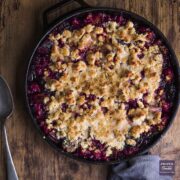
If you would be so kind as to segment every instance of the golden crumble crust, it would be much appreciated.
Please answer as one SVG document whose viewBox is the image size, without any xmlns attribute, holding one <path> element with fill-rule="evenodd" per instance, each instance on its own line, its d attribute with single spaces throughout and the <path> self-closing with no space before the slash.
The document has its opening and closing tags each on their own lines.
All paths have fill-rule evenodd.
<svg viewBox="0 0 180 180">
<path fill-rule="evenodd" d="M 74 150 L 78 143 L 85 149 L 89 147 L 92 139 L 98 140 L 107 146 L 106 156 L 111 156 L 113 147 L 121 151 L 127 145 L 136 146 L 136 140 L 140 137 L 142 133 L 149 131 L 151 125 L 157 124 L 161 122 L 161 112 L 154 112 L 151 107 L 156 105 L 155 92 L 159 85 L 162 68 L 163 58 L 157 45 L 153 45 L 148 48 L 142 46 L 149 41 L 146 34 L 141 34 L 136 32 L 133 22 L 129 21 L 124 26 L 120 26 L 114 21 L 110 21 L 100 26 L 89 24 L 77 30 L 66 30 L 56 35 L 51 34 L 49 38 L 53 43 L 51 51 L 51 64 L 50 69 L 54 72 L 58 72 L 62 74 L 58 79 L 52 79 L 47 76 L 47 72 L 44 73 L 44 79 L 46 83 L 45 87 L 56 94 L 51 97 L 45 97 L 44 100 L 48 115 L 46 122 L 49 129 L 54 128 L 57 132 L 56 134 L 58 138 L 66 138 L 73 148 L 68 151 Z M 131 101 L 137 101 L 137 107 L 128 109 L 126 106 Z M 149 105 L 143 103 L 143 96 Z M 60 46 L 59 41 L 63 42 L 64 46 Z M 68 142 L 65 146 L 68 147 Z"/>
</svg>

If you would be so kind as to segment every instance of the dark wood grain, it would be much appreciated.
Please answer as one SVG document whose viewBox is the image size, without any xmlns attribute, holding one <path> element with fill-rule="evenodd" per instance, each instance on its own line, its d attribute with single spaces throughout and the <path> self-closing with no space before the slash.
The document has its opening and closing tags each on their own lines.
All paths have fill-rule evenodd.
<svg viewBox="0 0 180 180">
<path fill-rule="evenodd" d="M 104 166 L 98 166 L 82 163 L 72 160 L 60 155 L 44 142 L 41 139 L 35 129 L 26 111 L 23 95 L 23 85 L 25 72 L 25 68 L 34 46 L 43 32 L 41 14 L 44 9 L 57 2 L 57 0 L 0 0 L 0 72 L 8 81 L 14 97 L 15 107 L 14 113 L 12 117 L 7 123 L 8 139 L 19 178 L 23 180 L 25 179 L 32 180 L 49 180 L 53 179 L 62 180 L 103 179 L 106 179 L 108 167 Z M 166 36 L 171 43 L 179 59 L 180 59 L 180 1 L 176 0 L 96 0 L 92 0 L 87 2 L 93 6 L 99 6 L 114 7 L 126 9 L 136 13 L 144 17 L 155 24 Z M 174 179 L 178 180 L 180 176 L 180 143 L 179 139 L 180 135 L 180 110 L 175 121 L 169 131 L 163 138 L 151 151 L 155 154 L 159 154 L 164 159 L 174 159 L 176 162 L 176 174 Z M 3 156 L 2 141 L 0 144 L 0 179 L 5 180 L 5 171 L 3 162 Z M 71 11 L 73 5 L 63 9 L 66 11 Z"/>
</svg>

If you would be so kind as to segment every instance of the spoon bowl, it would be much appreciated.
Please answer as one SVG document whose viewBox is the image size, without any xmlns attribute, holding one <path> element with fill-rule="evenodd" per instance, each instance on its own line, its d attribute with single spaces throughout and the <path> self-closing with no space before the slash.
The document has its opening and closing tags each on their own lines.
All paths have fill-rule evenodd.
<svg viewBox="0 0 180 180">
<path fill-rule="evenodd" d="M 6 121 L 4 120 L 6 119 L 12 114 L 13 108 L 13 100 L 11 92 L 9 87 L 5 80 L 1 77 L 3 76 L 0 76 L 0 121 L 2 120 Z"/>
</svg>

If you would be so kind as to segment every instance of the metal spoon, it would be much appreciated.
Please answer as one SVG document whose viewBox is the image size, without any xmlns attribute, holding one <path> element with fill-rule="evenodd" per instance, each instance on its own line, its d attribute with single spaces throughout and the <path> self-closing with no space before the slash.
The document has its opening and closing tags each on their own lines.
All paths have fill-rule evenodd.
<svg viewBox="0 0 180 180">
<path fill-rule="evenodd" d="M 8 143 L 7 135 L 5 125 L 6 118 L 7 119 L 11 116 L 13 109 L 13 102 L 12 95 L 10 89 L 7 84 L 5 80 L 0 75 L 0 124 L 2 128 L 3 132 L 3 140 L 5 148 L 6 158 L 6 162 L 7 174 L 8 180 L 18 180 L 18 178 L 14 165 L 11 154 Z"/>
</svg>

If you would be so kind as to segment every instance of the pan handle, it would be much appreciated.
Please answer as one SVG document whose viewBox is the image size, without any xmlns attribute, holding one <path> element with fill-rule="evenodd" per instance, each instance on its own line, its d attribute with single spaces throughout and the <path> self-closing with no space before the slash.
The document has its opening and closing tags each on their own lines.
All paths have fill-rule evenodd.
<svg viewBox="0 0 180 180">
<path fill-rule="evenodd" d="M 49 14 L 50 14 L 56 10 L 62 8 L 67 5 L 70 4 L 75 1 L 76 2 L 81 6 L 81 7 L 86 8 L 91 6 L 89 5 L 83 0 L 60 0 L 60 2 L 59 2 L 45 10 L 43 13 L 43 26 L 45 30 L 50 27 L 51 27 L 53 23 L 52 22 L 48 22 L 48 18 Z"/>
</svg>

